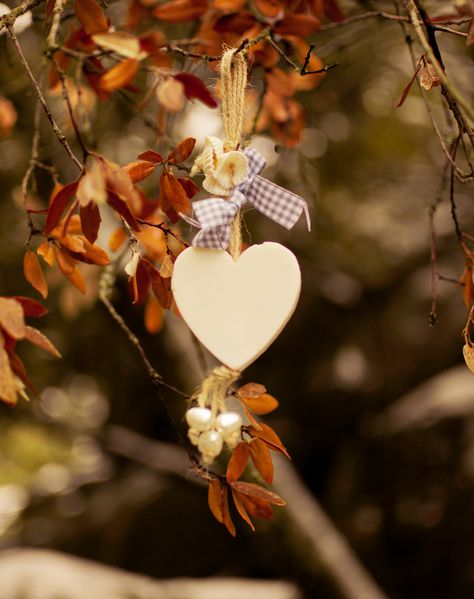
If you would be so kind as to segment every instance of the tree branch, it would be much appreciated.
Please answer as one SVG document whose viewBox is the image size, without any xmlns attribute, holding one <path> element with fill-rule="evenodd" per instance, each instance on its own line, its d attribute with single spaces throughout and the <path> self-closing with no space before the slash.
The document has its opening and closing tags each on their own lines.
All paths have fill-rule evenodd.
<svg viewBox="0 0 474 599">
<path fill-rule="evenodd" d="M 43 3 L 46 0 L 27 0 L 16 7 L 9 12 L 0 18 L 0 31 L 6 27 L 12 27 L 16 19 L 24 14 L 30 10 Z"/>
</svg>

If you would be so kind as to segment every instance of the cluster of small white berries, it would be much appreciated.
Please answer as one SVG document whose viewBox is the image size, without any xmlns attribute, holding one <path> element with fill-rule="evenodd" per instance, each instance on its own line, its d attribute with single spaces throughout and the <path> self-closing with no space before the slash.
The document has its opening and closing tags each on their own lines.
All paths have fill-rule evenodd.
<svg viewBox="0 0 474 599">
<path fill-rule="evenodd" d="M 242 423 L 242 417 L 236 412 L 228 411 L 219 413 L 214 419 L 211 409 L 204 407 L 192 407 L 186 413 L 186 419 L 189 426 L 188 436 L 193 444 L 197 446 L 201 454 L 204 463 L 209 464 L 219 455 L 222 450 L 224 442 L 231 448 L 235 447 L 239 443 Z"/>
</svg>

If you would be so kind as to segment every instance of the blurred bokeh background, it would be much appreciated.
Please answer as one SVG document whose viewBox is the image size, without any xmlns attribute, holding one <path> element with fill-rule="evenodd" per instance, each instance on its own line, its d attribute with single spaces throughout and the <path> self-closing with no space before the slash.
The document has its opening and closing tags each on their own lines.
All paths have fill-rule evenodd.
<svg viewBox="0 0 474 599">
<path fill-rule="evenodd" d="M 244 373 L 244 381 L 262 382 L 280 401 L 280 408 L 266 420 L 282 437 L 304 484 L 385 594 L 396 599 L 462 599 L 474 596 L 474 379 L 463 363 L 461 332 L 467 317 L 461 289 L 449 281 L 438 282 L 437 326 L 430 326 L 431 288 L 429 208 L 436 201 L 445 159 L 429 123 L 425 106 L 415 85 L 401 109 L 395 107 L 413 69 L 399 23 L 373 19 L 317 35 L 317 52 L 326 63 L 338 62 L 317 89 L 297 95 L 308 114 L 302 141 L 293 149 L 285 149 L 263 132 L 252 140 L 268 159 L 266 176 L 302 195 L 309 203 L 314 227 L 307 233 L 302 222 L 290 233 L 251 211 L 246 216 L 250 242 L 280 241 L 296 252 L 303 274 L 303 292 L 295 315 L 273 346 Z M 175 433 L 136 353 L 97 298 L 99 268 L 85 268 L 89 293 L 84 297 L 53 272 L 49 276 L 48 314 L 37 325 L 53 340 L 64 358 L 59 361 L 27 346 L 19 351 L 41 396 L 11 409 L 0 405 L 0 548 L 48 548 L 158 579 L 181 577 L 237 577 L 291 582 L 288 588 L 265 587 L 263 597 L 344 597 L 307 540 L 289 508 L 280 510 L 273 521 L 259 521 L 255 535 L 239 524 L 235 540 L 209 514 L 205 491 L 172 448 L 177 447 Z M 15 104 L 19 120 L 10 135 L 0 138 L 1 295 L 32 295 L 20 269 L 27 229 L 21 205 L 20 182 L 28 163 L 34 101 L 28 84 L 4 35 L 1 39 L 0 92 Z M 172 314 L 166 315 L 161 332 L 151 336 L 143 326 L 143 308 L 131 305 L 124 274 L 117 283 L 112 300 L 167 381 L 190 393 L 202 377 L 196 348 L 186 327 Z M 145 148 L 158 148 L 155 133 L 120 96 L 107 106 L 95 101 L 92 136 L 100 152 L 120 165 L 131 161 Z M 444 277 L 458 280 L 464 267 L 445 194 L 435 213 L 439 270 Z M 217 112 L 191 103 L 175 124 L 174 139 L 195 135 L 199 142 L 220 127 Z M 472 55 L 463 38 L 446 34 L 438 38 L 452 79 L 462 83 L 473 80 Z M 74 175 L 44 122 L 41 152 L 59 165 L 63 182 Z M 462 229 L 472 233 L 472 187 L 457 185 L 456 196 Z M 20 35 L 27 57 L 37 68 L 41 22 Z M 185 402 L 165 390 L 161 396 L 182 432 Z M 445 117 L 438 88 L 428 93 L 436 117 L 443 123 Z M 39 175 L 38 197 L 44 204 L 49 193 L 48 180 Z M 35 591 L 20 586 L 8 597 L 30 599 Z M 100 241 L 104 248 L 116 221 L 105 214 L 107 226 Z M 202 66 L 183 64 L 212 82 L 215 75 Z M 115 596 L 161 597 L 152 590 Z M 52 99 L 59 118 L 66 122 L 59 100 Z M 91 590 L 84 597 L 107 597 Z"/>
</svg>

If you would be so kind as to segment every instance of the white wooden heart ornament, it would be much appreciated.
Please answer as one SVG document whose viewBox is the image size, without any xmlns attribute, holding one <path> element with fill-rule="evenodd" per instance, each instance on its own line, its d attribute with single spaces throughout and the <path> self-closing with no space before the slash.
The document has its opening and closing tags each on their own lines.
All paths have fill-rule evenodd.
<svg viewBox="0 0 474 599">
<path fill-rule="evenodd" d="M 183 251 L 175 261 L 172 279 L 172 289 L 177 306 L 183 318 L 195 335 L 214 356 L 231 369 L 242 370 L 259 357 L 279 335 L 295 310 L 301 290 L 301 275 L 297 259 L 291 251 L 278 243 L 266 242 L 260 245 L 253 245 L 242 254 L 235 263 L 227 251 L 190 247 Z"/>
</svg>

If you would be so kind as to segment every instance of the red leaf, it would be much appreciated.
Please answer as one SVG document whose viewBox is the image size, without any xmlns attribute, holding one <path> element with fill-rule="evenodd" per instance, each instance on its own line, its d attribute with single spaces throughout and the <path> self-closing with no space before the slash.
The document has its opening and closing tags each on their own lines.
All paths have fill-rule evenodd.
<svg viewBox="0 0 474 599">
<path fill-rule="evenodd" d="M 251 497 L 255 497 L 263 500 L 275 505 L 282 506 L 286 505 L 286 501 L 274 492 L 270 491 L 259 485 L 252 483 L 245 482 L 241 481 L 236 481 L 231 483 L 231 487 L 239 492 L 243 494 Z"/>
<path fill-rule="evenodd" d="M 253 524 L 241 499 L 242 497 L 235 489 L 231 489 L 234 502 L 236 508 L 240 516 L 245 520 L 254 532 L 255 528 Z"/>
<path fill-rule="evenodd" d="M 69 202 L 76 192 L 78 185 L 78 180 L 65 185 L 56 193 L 52 196 L 49 204 L 44 233 L 48 235 L 58 223 L 66 208 Z"/>
<path fill-rule="evenodd" d="M 140 227 L 134 216 L 131 211 L 126 201 L 119 197 L 118 195 L 111 191 L 108 192 L 107 203 L 121 216 L 122 216 L 131 227 L 131 228 L 138 231 Z"/>
<path fill-rule="evenodd" d="M 97 239 L 101 221 L 100 211 L 96 202 L 92 201 L 86 205 L 80 207 L 80 214 L 81 226 L 84 236 L 92 245 Z"/>
<path fill-rule="evenodd" d="M 330 20 L 335 21 L 343 21 L 346 17 L 344 13 L 340 8 L 335 0 L 324 0 L 324 13 Z"/>
<path fill-rule="evenodd" d="M 215 108 L 219 105 L 216 99 L 201 79 L 190 73 L 181 72 L 173 76 L 174 78 L 182 83 L 184 87 L 184 92 L 187 98 L 191 100 L 195 98 L 211 108 Z"/>
<path fill-rule="evenodd" d="M 48 313 L 48 309 L 38 302 L 30 298 L 22 296 L 11 296 L 10 299 L 14 299 L 16 301 L 22 306 L 23 312 L 25 317 L 39 317 L 43 316 Z"/>
<path fill-rule="evenodd" d="M 191 199 L 194 195 L 200 191 L 200 187 L 194 183 L 191 179 L 187 178 L 179 178 L 178 181 L 185 191 L 187 196 Z"/>
<path fill-rule="evenodd" d="M 401 107 L 405 101 L 407 96 L 410 91 L 413 84 L 422 65 L 422 60 L 420 59 L 414 74 L 408 83 L 405 87 L 403 91 L 399 101 L 396 107 Z"/>
</svg>

